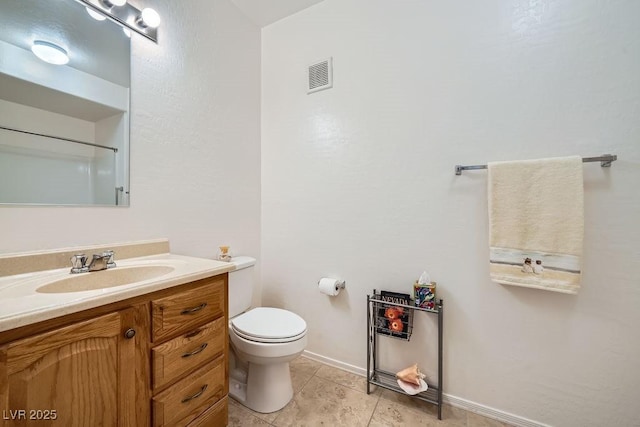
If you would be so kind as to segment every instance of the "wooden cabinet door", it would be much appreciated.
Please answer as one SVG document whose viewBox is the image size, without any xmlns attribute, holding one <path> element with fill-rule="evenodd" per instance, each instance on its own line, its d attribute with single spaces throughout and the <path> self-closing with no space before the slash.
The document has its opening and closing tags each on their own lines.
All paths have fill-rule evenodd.
<svg viewBox="0 0 640 427">
<path fill-rule="evenodd" d="M 136 309 L 132 308 L 109 314 L 6 344 L 0 347 L 0 426 L 97 426 L 144 426 L 148 421 L 137 422 L 136 416 L 143 416 L 136 411 L 137 364 L 140 360 L 140 352 L 135 349 L 146 337 L 144 331 L 129 339 L 125 334 L 129 328 L 135 329 Z"/>
</svg>

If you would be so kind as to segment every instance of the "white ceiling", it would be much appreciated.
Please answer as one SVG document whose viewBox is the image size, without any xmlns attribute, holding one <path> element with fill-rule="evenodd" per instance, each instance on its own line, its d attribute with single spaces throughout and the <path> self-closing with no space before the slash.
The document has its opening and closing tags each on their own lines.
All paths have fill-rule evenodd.
<svg viewBox="0 0 640 427">
<path fill-rule="evenodd" d="M 235 5 L 250 19 L 260 27 L 264 27 L 283 18 L 294 14 L 302 10 L 321 2 L 322 0 L 232 0 Z"/>
</svg>

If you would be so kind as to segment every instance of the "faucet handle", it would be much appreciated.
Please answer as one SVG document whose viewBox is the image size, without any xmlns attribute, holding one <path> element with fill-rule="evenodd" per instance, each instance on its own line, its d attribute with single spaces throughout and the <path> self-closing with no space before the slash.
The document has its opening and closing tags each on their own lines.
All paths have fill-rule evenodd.
<svg viewBox="0 0 640 427">
<path fill-rule="evenodd" d="M 86 264 L 87 258 L 85 254 L 78 254 L 74 255 L 70 258 L 72 266 L 71 271 L 71 273 L 79 273 L 83 271 L 86 267 Z"/>
<path fill-rule="evenodd" d="M 116 265 L 114 259 L 115 254 L 113 250 L 107 250 L 103 252 L 102 257 L 106 258 L 107 268 L 111 268 L 116 267 Z"/>
<path fill-rule="evenodd" d="M 85 254 L 76 254 L 71 257 L 71 259 L 72 267 L 76 268 L 80 268 L 84 267 L 86 263 L 86 259 L 87 259 Z"/>
</svg>

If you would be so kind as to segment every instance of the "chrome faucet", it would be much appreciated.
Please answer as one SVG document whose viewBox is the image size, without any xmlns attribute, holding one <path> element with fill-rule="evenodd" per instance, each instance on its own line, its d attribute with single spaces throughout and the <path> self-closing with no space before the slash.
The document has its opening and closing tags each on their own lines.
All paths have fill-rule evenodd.
<svg viewBox="0 0 640 427">
<path fill-rule="evenodd" d="M 89 264 L 87 266 L 87 258 L 85 254 L 77 254 L 71 257 L 72 268 L 71 269 L 71 274 L 105 270 L 106 269 L 116 267 L 114 260 L 114 251 L 108 250 L 98 254 L 93 254 L 92 258 Z"/>
</svg>

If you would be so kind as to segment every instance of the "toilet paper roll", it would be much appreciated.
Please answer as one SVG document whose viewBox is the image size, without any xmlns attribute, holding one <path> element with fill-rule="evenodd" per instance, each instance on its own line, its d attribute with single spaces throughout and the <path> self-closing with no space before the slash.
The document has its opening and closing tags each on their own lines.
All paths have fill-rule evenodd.
<svg viewBox="0 0 640 427">
<path fill-rule="evenodd" d="M 318 284 L 319 291 L 324 294 L 331 296 L 335 296 L 339 294 L 340 290 L 344 287 L 344 282 L 336 279 L 328 278 L 322 278 Z"/>
</svg>

